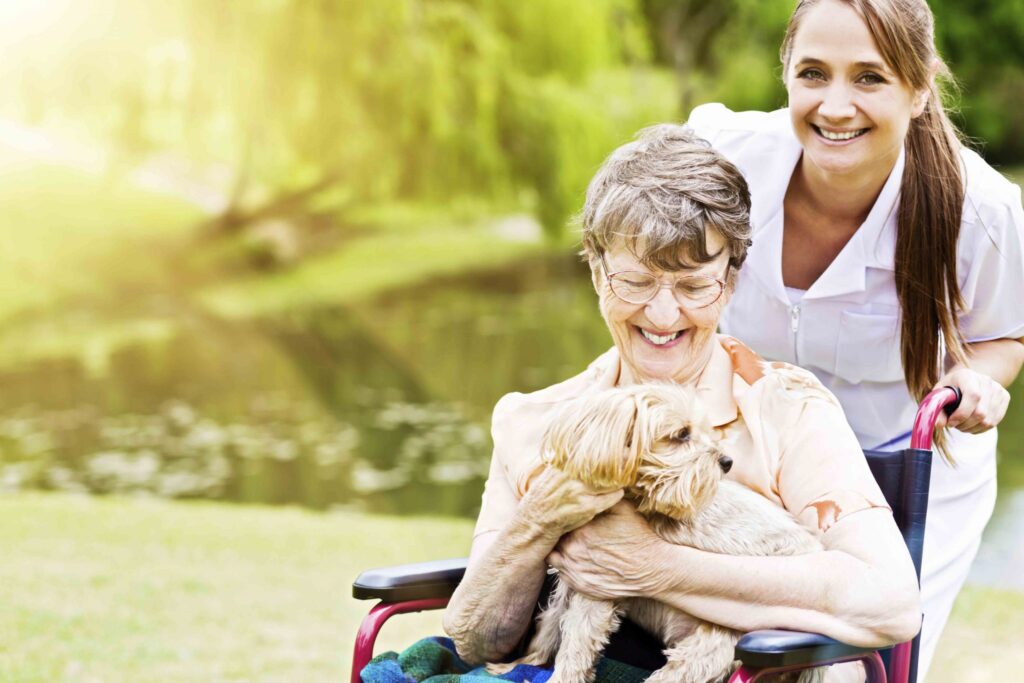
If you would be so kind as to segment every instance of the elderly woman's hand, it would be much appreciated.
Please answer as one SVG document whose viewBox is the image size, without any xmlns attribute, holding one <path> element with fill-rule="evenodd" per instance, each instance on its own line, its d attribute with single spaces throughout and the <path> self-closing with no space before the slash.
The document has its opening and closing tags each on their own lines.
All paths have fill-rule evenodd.
<svg viewBox="0 0 1024 683">
<path fill-rule="evenodd" d="M 568 533 L 587 523 L 620 501 L 624 493 L 622 489 L 599 491 L 567 475 L 559 469 L 550 466 L 545 468 L 531 481 L 529 489 L 520 502 L 520 512 L 527 521 L 547 531 L 555 537 Z"/>
<path fill-rule="evenodd" d="M 652 596 L 661 590 L 668 575 L 664 570 L 667 559 L 662 551 L 666 545 L 650 528 L 647 522 L 636 510 L 633 504 L 623 501 L 613 506 L 609 511 L 564 537 L 548 557 L 548 562 L 560 572 L 559 578 L 576 591 L 597 599 L 612 599 L 626 597 Z"/>
</svg>

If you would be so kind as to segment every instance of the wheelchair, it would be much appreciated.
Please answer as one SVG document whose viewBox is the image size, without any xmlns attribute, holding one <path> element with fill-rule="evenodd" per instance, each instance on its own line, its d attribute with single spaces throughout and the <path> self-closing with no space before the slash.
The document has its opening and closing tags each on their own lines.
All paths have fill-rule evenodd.
<svg viewBox="0 0 1024 683">
<path fill-rule="evenodd" d="M 730 678 L 728 683 L 752 683 L 770 675 L 853 661 L 863 661 L 869 683 L 916 683 L 920 634 L 911 641 L 880 650 L 852 646 L 819 634 L 782 630 L 762 630 L 745 634 L 737 642 L 734 658 L 742 663 Z M 931 464 L 932 440 L 936 422 L 941 412 L 953 413 L 962 398 L 958 389 L 947 387 L 931 392 L 920 404 L 913 426 L 909 448 L 894 452 L 864 451 L 867 462 L 887 501 L 905 541 L 920 579 Z M 361 683 L 360 671 L 372 659 L 374 642 L 383 623 L 396 614 L 444 608 L 465 572 L 467 559 L 461 558 L 375 569 L 363 572 L 353 584 L 353 597 L 364 600 L 380 599 L 363 620 L 355 642 L 351 683 Z"/>
</svg>

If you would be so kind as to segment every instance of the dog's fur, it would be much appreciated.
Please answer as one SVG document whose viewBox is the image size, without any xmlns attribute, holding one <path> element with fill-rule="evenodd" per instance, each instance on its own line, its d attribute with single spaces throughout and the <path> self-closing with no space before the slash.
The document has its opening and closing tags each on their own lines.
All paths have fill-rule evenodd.
<svg viewBox="0 0 1024 683">
<path fill-rule="evenodd" d="M 597 488 L 622 488 L 663 540 L 716 553 L 739 555 L 793 555 L 822 550 L 819 539 L 784 510 L 740 484 L 721 480 L 728 463 L 711 439 L 711 428 L 692 391 L 675 384 L 648 384 L 608 390 L 570 402 L 549 425 L 544 438 L 545 462 Z M 648 679 L 648 683 L 706 683 L 726 680 L 735 668 L 734 651 L 739 632 L 706 622 L 652 600 L 628 598 L 612 602 L 594 600 L 574 592 L 559 581 L 553 591 L 548 606 L 538 617 L 537 631 L 525 656 L 515 662 L 487 667 L 493 673 L 503 673 L 519 663 L 546 665 L 554 658 L 553 683 L 588 683 L 593 679 L 596 661 L 625 614 L 667 644 L 667 664 Z M 806 683 L 822 681 L 824 669 L 812 669 L 787 679 Z"/>
</svg>

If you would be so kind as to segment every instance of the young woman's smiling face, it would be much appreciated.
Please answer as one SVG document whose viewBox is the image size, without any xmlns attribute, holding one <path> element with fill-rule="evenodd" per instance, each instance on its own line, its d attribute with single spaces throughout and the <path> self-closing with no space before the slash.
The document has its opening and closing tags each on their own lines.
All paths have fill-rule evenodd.
<svg viewBox="0 0 1024 683">
<path fill-rule="evenodd" d="M 622 300 L 613 293 L 602 267 L 598 265 L 594 273 L 595 284 L 600 300 L 600 309 L 623 362 L 621 384 L 653 380 L 674 381 L 686 384 L 698 378 L 710 358 L 719 319 L 730 294 L 728 288 L 714 304 L 699 308 L 683 305 L 670 286 L 663 286 L 647 304 L 633 304 Z M 663 285 L 667 285 L 682 276 L 699 275 L 724 281 L 727 276 L 729 254 L 723 238 L 716 230 L 707 230 L 707 250 L 719 255 L 710 262 L 679 272 L 654 271 L 640 263 L 637 256 L 621 245 L 609 250 L 603 257 L 609 272 L 634 271 L 654 274 Z"/>
<path fill-rule="evenodd" d="M 804 149 L 805 160 L 820 177 L 845 176 L 848 180 L 870 182 L 887 177 L 900 153 L 912 118 L 922 113 L 927 100 L 927 91 L 915 92 L 885 63 L 864 20 L 851 6 L 838 0 L 823 0 L 807 12 L 794 37 L 785 78 L 793 128 Z"/>
</svg>

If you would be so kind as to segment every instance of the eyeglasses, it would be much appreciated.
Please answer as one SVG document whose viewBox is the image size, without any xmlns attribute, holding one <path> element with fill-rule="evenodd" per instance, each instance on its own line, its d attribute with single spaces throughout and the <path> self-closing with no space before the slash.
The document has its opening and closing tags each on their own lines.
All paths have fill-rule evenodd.
<svg viewBox="0 0 1024 683">
<path fill-rule="evenodd" d="M 662 287 L 671 287 L 678 303 L 685 308 L 692 309 L 706 308 L 719 300 L 725 289 L 725 282 L 709 276 L 694 275 L 680 276 L 670 285 L 661 283 L 659 279 L 650 273 L 638 271 L 627 271 L 610 272 L 603 253 L 601 262 L 613 293 L 624 302 L 636 305 L 646 304 L 653 299 Z M 727 278 L 731 263 L 726 270 Z"/>
</svg>

